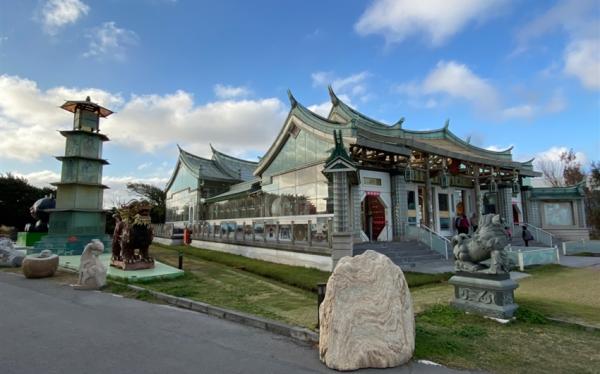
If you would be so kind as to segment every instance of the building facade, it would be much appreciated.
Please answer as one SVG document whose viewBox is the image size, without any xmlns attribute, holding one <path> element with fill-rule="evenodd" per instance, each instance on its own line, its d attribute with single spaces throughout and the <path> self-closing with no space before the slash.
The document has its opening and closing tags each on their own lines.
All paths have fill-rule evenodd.
<svg viewBox="0 0 600 374">
<path fill-rule="evenodd" d="M 511 148 L 501 151 L 492 151 L 477 147 L 459 138 L 450 131 L 448 122 L 438 130 L 416 131 L 404 128 L 404 118 L 393 124 L 385 124 L 365 116 L 340 100 L 330 88 L 332 107 L 326 118 L 311 111 L 301 104 L 289 93 L 291 108 L 276 139 L 259 162 L 244 161 L 213 150 L 213 158 L 205 159 L 181 150 L 176 168 L 167 186 L 167 222 L 180 226 L 193 225 L 203 238 L 245 240 L 284 243 L 325 243 L 332 230 L 350 232 L 354 242 L 401 240 L 411 225 L 425 227 L 443 236 L 454 235 L 456 218 L 464 214 L 470 219 L 489 213 L 499 213 L 508 225 L 525 222 L 529 209 L 527 187 L 529 178 L 541 175 L 533 169 L 532 160 L 521 162 L 513 160 Z M 333 158 L 336 154 L 341 163 L 333 165 Z M 337 173 L 335 168 L 342 168 L 345 172 Z"/>
</svg>

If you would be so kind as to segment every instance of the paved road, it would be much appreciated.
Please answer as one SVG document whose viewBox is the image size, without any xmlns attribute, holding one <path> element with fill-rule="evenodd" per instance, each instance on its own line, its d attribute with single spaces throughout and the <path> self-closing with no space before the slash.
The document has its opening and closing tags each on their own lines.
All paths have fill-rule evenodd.
<svg viewBox="0 0 600 374">
<path fill-rule="evenodd" d="M 201 314 L 172 307 L 147 303 L 98 292 L 74 291 L 70 287 L 45 280 L 28 280 L 19 275 L 0 272 L 0 372 L 4 374 L 101 373 L 178 373 L 333 373 L 320 363 L 315 349 L 299 345 L 288 339 L 260 330 Z M 457 373 L 446 368 L 416 363 L 386 370 L 364 370 L 359 373 Z"/>
</svg>

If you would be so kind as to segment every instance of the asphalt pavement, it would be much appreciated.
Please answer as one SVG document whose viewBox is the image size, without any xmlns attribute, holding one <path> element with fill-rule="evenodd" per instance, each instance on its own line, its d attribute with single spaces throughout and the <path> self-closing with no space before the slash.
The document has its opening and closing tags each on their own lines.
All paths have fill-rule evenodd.
<svg viewBox="0 0 600 374">
<path fill-rule="evenodd" d="M 187 310 L 135 300 L 97 291 L 75 291 L 68 286 L 45 280 L 27 280 L 19 274 L 0 272 L 0 373 L 7 374 L 100 373 L 104 374 L 131 373 L 322 373 L 335 373 L 319 362 L 317 349 L 300 345 L 289 339 L 261 330 Z M 443 367 L 414 362 L 400 367 L 382 370 L 362 370 L 358 373 L 459 373 Z"/>
</svg>

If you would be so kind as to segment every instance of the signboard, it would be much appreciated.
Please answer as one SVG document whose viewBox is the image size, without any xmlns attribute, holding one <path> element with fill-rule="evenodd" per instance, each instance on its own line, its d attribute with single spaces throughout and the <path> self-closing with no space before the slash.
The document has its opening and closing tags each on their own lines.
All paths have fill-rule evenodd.
<svg viewBox="0 0 600 374">
<path fill-rule="evenodd" d="M 380 192 L 376 191 L 366 191 L 366 195 L 369 196 L 380 196 Z"/>
</svg>

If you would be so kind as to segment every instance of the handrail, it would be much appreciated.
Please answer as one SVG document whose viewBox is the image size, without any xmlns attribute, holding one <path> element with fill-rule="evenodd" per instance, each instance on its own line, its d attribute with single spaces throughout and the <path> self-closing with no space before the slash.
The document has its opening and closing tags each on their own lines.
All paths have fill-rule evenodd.
<svg viewBox="0 0 600 374">
<path fill-rule="evenodd" d="M 514 224 L 520 228 L 521 228 L 521 225 L 525 225 L 529 229 L 532 231 L 532 235 L 534 236 L 535 240 L 541 243 L 548 245 L 549 247 L 553 247 L 553 244 L 555 239 L 553 234 L 534 225 L 527 223 L 519 224 Z"/>
<path fill-rule="evenodd" d="M 433 244 L 433 238 L 435 237 L 442 240 L 444 244 L 444 249 L 445 257 L 448 261 L 449 257 L 448 249 L 449 245 L 451 248 L 451 241 L 445 237 L 432 230 L 432 229 L 427 226 L 423 224 L 418 224 L 418 228 L 424 229 L 429 235 L 429 243 L 426 242 L 422 240 L 420 241 L 425 244 L 429 244 L 429 247 L 433 250 L 435 250 Z"/>
</svg>

